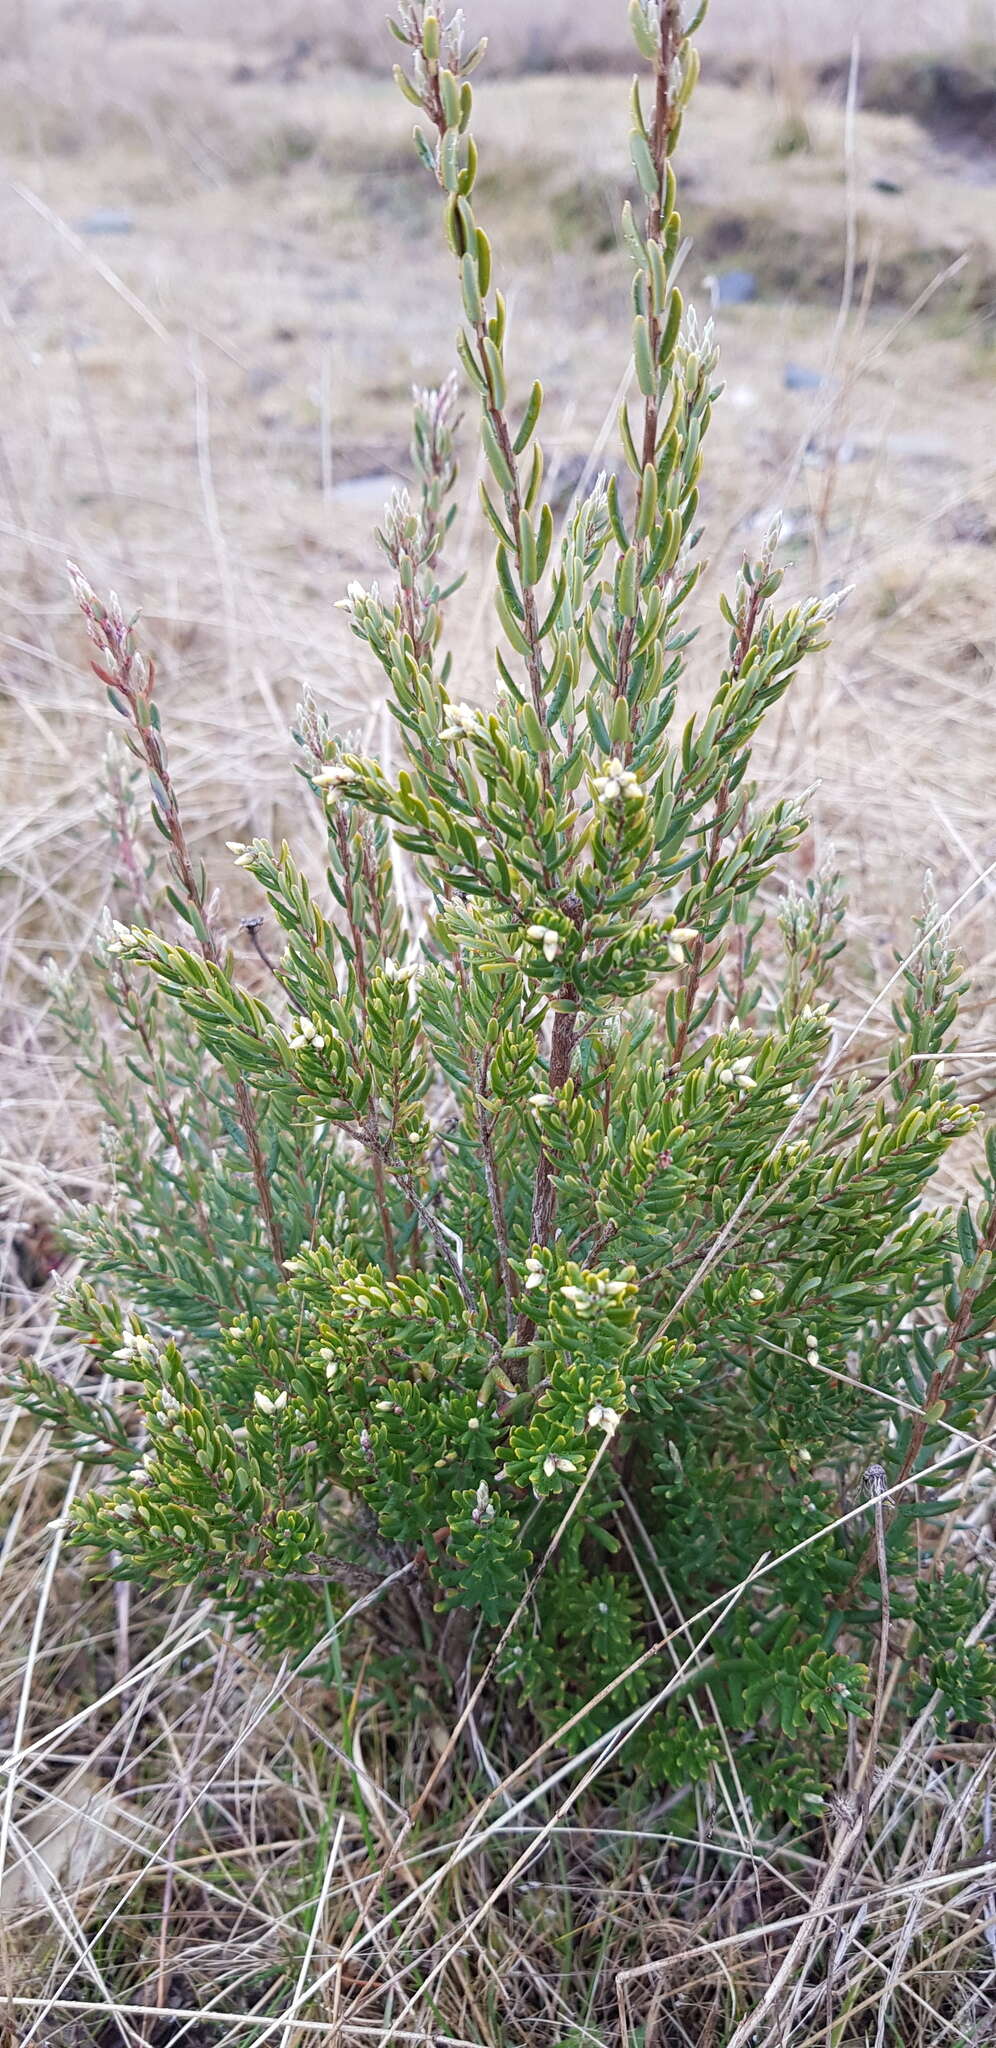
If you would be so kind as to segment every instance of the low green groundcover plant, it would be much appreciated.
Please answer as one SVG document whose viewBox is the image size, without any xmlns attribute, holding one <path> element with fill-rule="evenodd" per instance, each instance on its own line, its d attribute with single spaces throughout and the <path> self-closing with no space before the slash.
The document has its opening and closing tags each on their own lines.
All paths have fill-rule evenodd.
<svg viewBox="0 0 996 2048">
<path fill-rule="evenodd" d="M 166 876 L 141 853 L 129 767 L 114 769 L 108 798 L 123 920 L 105 925 L 92 986 L 55 992 L 109 1130 L 115 1197 L 70 1221 L 84 1273 L 64 1312 L 94 1362 L 82 1379 L 25 1365 L 20 1398 L 100 1471 L 74 1528 L 117 1574 L 197 1587 L 274 1650 L 327 1670 L 338 1617 L 359 1609 L 350 1642 L 434 1686 L 486 1677 L 483 1705 L 570 1749 L 601 1743 L 647 1789 L 690 1787 L 731 1768 L 757 1816 L 799 1816 L 835 1787 L 862 1717 L 873 1747 L 934 1695 L 936 1713 L 972 1722 L 991 1716 L 996 1663 L 980 1629 L 985 1583 L 930 1542 L 970 1475 L 994 1396 L 996 1147 L 978 1193 L 955 1213 L 927 1199 L 938 1162 L 973 1121 L 943 1070 L 961 984 L 941 923 L 930 907 L 895 980 L 894 1035 L 882 1057 L 842 1062 L 832 1012 L 843 903 L 832 871 L 778 884 L 806 830 L 795 802 L 762 802 L 749 774 L 756 731 L 827 634 L 836 597 L 779 609 L 776 531 L 722 604 L 728 651 L 706 714 L 676 722 L 700 560 L 697 508 L 703 444 L 718 391 L 716 343 L 682 306 L 673 154 L 698 67 L 678 0 L 631 0 L 632 30 L 651 83 L 631 96 L 636 200 L 621 223 L 631 270 L 633 393 L 619 414 L 626 481 L 598 478 L 558 525 L 543 489 L 540 386 L 510 397 L 505 307 L 474 207 L 476 156 L 462 24 L 408 0 L 393 23 L 420 156 L 439 187 L 464 310 L 457 354 L 477 408 L 502 642 L 492 707 L 462 701 L 443 645 L 454 485 L 455 383 L 416 396 L 413 491 L 393 497 L 380 534 L 389 580 L 345 598 L 351 628 L 383 669 L 405 762 L 397 774 L 345 747 L 312 704 L 299 717 L 300 772 L 327 820 L 327 875 L 309 882 L 286 844 L 232 847 L 261 894 L 240 980 L 185 831 L 136 624 L 75 577 L 103 683 L 150 789 Z"/>
</svg>

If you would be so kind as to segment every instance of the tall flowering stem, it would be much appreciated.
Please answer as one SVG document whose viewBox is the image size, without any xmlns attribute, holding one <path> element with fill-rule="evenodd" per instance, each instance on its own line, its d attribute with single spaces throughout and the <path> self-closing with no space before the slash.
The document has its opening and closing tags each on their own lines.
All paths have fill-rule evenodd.
<svg viewBox="0 0 996 2048">
<path fill-rule="evenodd" d="M 147 770 L 151 793 L 153 822 L 168 844 L 172 883 L 166 891 L 174 910 L 193 931 L 204 960 L 223 970 L 223 956 L 211 925 L 205 871 L 190 850 L 168 764 L 167 753 L 154 696 L 155 667 L 137 648 L 134 631 L 138 618 L 126 619 L 114 592 L 105 607 L 75 564 L 68 567 L 71 583 L 91 640 L 102 657 L 91 664 L 94 672 L 106 688 L 110 704 L 129 722 L 128 745 Z M 235 1081 L 236 1105 L 266 1233 L 277 1269 L 284 1270 L 285 1250 L 264 1159 L 255 1109 L 244 1078 Z"/>
</svg>

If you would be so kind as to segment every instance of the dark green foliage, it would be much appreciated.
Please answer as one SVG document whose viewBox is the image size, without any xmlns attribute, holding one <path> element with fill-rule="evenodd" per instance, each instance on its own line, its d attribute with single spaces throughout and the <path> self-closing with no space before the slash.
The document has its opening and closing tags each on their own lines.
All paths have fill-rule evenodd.
<svg viewBox="0 0 996 2048">
<path fill-rule="evenodd" d="M 459 702 L 441 649 L 454 463 L 452 386 L 417 397 L 414 495 L 394 499 L 380 534 L 393 584 L 347 597 L 350 625 L 384 671 L 405 760 L 397 776 L 341 744 L 310 705 L 297 731 L 303 780 L 328 819 L 327 875 L 310 882 L 286 846 L 233 846 L 265 906 L 269 971 L 243 986 L 213 930 L 204 880 L 188 856 L 147 672 L 128 624 L 79 585 L 103 680 L 149 778 L 182 938 L 160 936 L 158 882 L 135 840 L 128 777 L 116 769 L 113 827 L 123 885 L 90 992 L 61 992 L 64 1019 L 107 1121 L 115 1200 L 69 1225 L 87 1276 L 65 1306 L 92 1366 L 75 1384 L 25 1368 L 21 1396 L 101 1476 L 76 1516 L 76 1535 L 126 1574 L 197 1584 L 274 1648 L 310 1655 L 348 1604 L 366 1602 L 382 1653 L 430 1661 L 436 1683 L 498 1649 L 494 1686 L 543 1732 L 577 1750 L 636 1715 L 622 1762 L 653 1786 L 694 1784 L 731 1770 L 758 1813 L 803 1816 L 835 1785 L 852 1731 L 872 1716 L 883 1591 L 864 1474 L 885 1468 L 883 1527 L 899 1675 L 887 1731 L 938 1689 L 942 1716 L 991 1717 L 994 1658 L 966 1641 L 986 1602 L 970 1569 L 931 1573 L 931 1528 L 955 1498 L 993 1394 L 996 1219 L 993 1148 L 978 1198 L 956 1215 L 930 1204 L 929 1185 L 947 1149 L 971 1124 L 942 1068 L 961 990 L 943 927 L 931 905 L 902 971 L 887 1054 L 849 1069 L 833 1039 L 833 980 L 844 905 L 833 870 L 780 884 L 805 823 L 792 803 L 763 804 L 749 775 L 754 734 L 808 654 L 824 645 L 836 598 L 778 609 L 778 533 L 770 533 L 724 608 L 729 650 L 707 710 L 677 722 L 698 570 L 698 473 L 717 385 L 715 344 L 684 312 L 672 276 L 680 236 L 671 156 L 697 67 L 673 6 L 633 0 L 634 36 L 655 71 L 652 119 L 634 93 L 633 166 L 644 199 L 626 212 L 639 418 L 620 418 L 629 487 L 599 481 L 558 532 L 542 494 L 541 387 L 509 400 L 505 309 L 472 205 L 476 159 L 458 30 L 409 0 L 395 28 L 407 54 L 402 87 L 427 118 L 419 149 L 440 182 L 465 314 L 458 353 L 480 410 L 485 514 L 495 537 L 500 690 L 490 710 Z"/>
</svg>

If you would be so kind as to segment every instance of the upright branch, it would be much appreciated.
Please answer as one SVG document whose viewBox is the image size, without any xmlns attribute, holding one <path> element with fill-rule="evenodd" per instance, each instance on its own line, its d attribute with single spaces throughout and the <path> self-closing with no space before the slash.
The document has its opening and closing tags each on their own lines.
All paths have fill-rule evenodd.
<svg viewBox="0 0 996 2048">
<path fill-rule="evenodd" d="M 625 529 L 619 539 L 623 550 L 617 593 L 621 615 L 615 646 L 615 694 L 624 699 L 629 689 L 633 648 L 638 629 L 638 593 L 656 537 L 658 505 L 665 503 L 677 448 L 674 431 L 681 393 L 672 373 L 683 313 L 683 300 L 672 279 L 679 251 L 681 221 L 676 206 L 676 180 L 670 160 L 680 132 L 682 112 L 698 77 L 698 57 L 689 39 L 706 11 L 703 4 L 686 27 L 682 25 L 680 0 L 631 0 L 630 21 L 637 47 L 654 67 L 654 105 L 649 127 L 644 116 L 638 80 L 633 83 L 630 154 L 646 204 L 642 236 L 630 206 L 624 216 L 624 233 L 635 261 L 633 351 L 636 378 L 643 398 L 642 435 L 634 438 L 624 402 L 621 418 L 623 437 L 636 477 L 636 503 L 631 542 Z"/>
<path fill-rule="evenodd" d="M 521 425 L 515 432 L 508 418 L 505 360 L 506 308 L 501 292 L 492 291 L 492 258 L 489 240 L 476 220 L 471 203 L 477 168 L 477 150 L 469 131 L 473 100 L 469 77 L 484 51 L 483 42 L 464 54 L 460 17 L 445 24 L 419 0 L 409 0 L 390 27 L 414 55 L 410 76 L 397 66 L 395 76 L 404 95 L 425 114 L 436 134 L 435 150 L 420 136 L 421 150 L 447 196 L 446 231 L 459 265 L 466 325 L 457 341 L 461 362 L 482 403 L 482 444 L 499 502 L 482 486 L 483 506 L 499 541 L 500 617 L 512 646 L 525 662 L 533 712 L 543 733 L 547 723 L 546 684 L 536 589 L 544 574 L 553 541 L 553 514 L 548 503 L 539 504 L 544 458 L 536 441 L 525 482 L 520 474 L 520 461 L 534 435 L 542 403 L 542 386 L 534 384 Z M 544 776 L 550 777 L 544 749 Z"/>
<path fill-rule="evenodd" d="M 174 910 L 193 931 L 204 960 L 223 972 L 223 956 L 211 925 L 204 866 L 194 861 L 185 835 L 154 698 L 155 668 L 137 649 L 134 638 L 135 618 L 126 621 L 115 594 L 105 608 L 75 565 L 70 565 L 70 578 L 92 642 L 100 650 L 101 660 L 92 663 L 114 709 L 129 721 L 128 745 L 146 768 L 151 789 L 153 822 L 168 844 L 173 882 L 166 891 Z M 243 1132 L 263 1222 L 277 1269 L 284 1270 L 285 1252 L 279 1222 L 275 1212 L 254 1106 L 245 1080 L 240 1076 L 235 1083 L 237 1114 Z"/>
<path fill-rule="evenodd" d="M 451 372 L 439 388 L 414 390 L 412 456 L 419 484 L 418 504 L 413 507 L 408 490 L 396 491 L 389 500 L 383 526 L 376 536 L 395 571 L 398 602 L 414 662 L 419 666 L 430 658 L 442 631 L 442 604 L 462 579 L 458 578 L 443 590 L 437 575 L 443 545 L 457 509 L 451 497 L 458 473 L 453 439 L 458 425 L 456 372 Z"/>
</svg>

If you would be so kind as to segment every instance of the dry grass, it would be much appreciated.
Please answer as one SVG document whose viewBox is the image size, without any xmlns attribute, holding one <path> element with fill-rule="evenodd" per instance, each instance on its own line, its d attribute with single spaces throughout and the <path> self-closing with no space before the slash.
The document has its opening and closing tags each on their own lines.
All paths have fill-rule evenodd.
<svg viewBox="0 0 996 2048">
<path fill-rule="evenodd" d="M 223 888 L 232 931 L 242 907 L 221 848 L 225 838 L 313 830 L 294 804 L 286 726 L 305 686 L 349 723 L 379 722 L 379 699 L 332 604 L 348 577 L 377 573 L 371 525 L 405 457 L 408 387 L 448 368 L 457 308 L 430 198 L 409 161 L 406 118 L 385 87 L 322 68 L 342 19 L 309 6 L 210 11 L 174 0 L 153 12 L 121 2 L 114 12 L 25 4 L 13 22 L 0 77 L 7 141 L 0 338 L 7 402 L 0 428 L 0 972 L 3 978 L 0 1203 L 7 1238 L 101 1180 L 95 1138 L 47 1020 L 42 961 L 83 961 L 108 881 L 92 816 L 105 728 L 64 591 L 64 556 L 144 607 L 192 833 Z M 63 1541 L 63 1509 L 79 1478 L 13 1420 L 4 1439 L 6 1627 L 0 1657 L 6 1772 L 0 1819 L 9 1864 L 61 1826 L 45 1895 L 6 1892 L 0 1916 L 0 2008 L 11 2043 L 305 2042 L 335 2023 L 345 2041 L 720 2043 L 769 1980 L 822 1876 L 818 1844 L 758 1840 L 744 1814 L 708 1816 L 692 1853 L 669 1833 L 667 1809 L 600 1811 L 597 1781 L 560 1815 L 540 1762 L 516 1789 L 535 1800 L 484 1847 L 467 1834 L 476 1757 L 499 1782 L 521 1762 L 487 1724 L 446 1769 L 436 1810 L 382 1867 L 446 1734 L 428 1698 L 412 1724 L 386 1702 L 264 1670 L 204 1612 L 94 1585 Z M 883 986 L 929 866 L 974 969 L 963 1063 L 979 1093 L 996 1088 L 992 982 L 996 471 L 991 435 L 996 242 L 990 164 L 938 149 L 909 121 L 804 107 L 810 148 L 784 160 L 785 66 L 775 92 L 706 80 L 685 151 L 689 281 L 702 305 L 709 277 L 734 265 L 756 273 L 758 301 L 717 310 L 729 389 L 715 426 L 705 511 L 714 550 L 691 689 L 706 686 L 721 642 L 715 592 L 779 503 L 787 510 L 796 587 L 854 583 L 832 650 L 790 701 L 760 763 L 768 785 L 813 786 L 814 858 L 832 839 L 853 879 L 851 1013 Z M 780 2042 L 983 2043 L 992 2033 L 996 1849 L 984 1755 L 923 1731 L 898 1760 L 821 1924 L 810 1918 Z M 482 200 L 511 290 L 514 360 L 545 379 L 553 465 L 597 455 L 620 370 L 626 329 L 615 224 L 626 174 L 626 125 L 617 82 L 592 75 L 481 87 Z M 769 56 L 783 21 L 804 58 L 825 10 L 716 3 L 712 52 Z M 489 689 L 492 625 L 475 571 L 484 547 L 475 528 L 455 634 L 463 694 Z M 7 1347 L 49 1347 L 52 1310 L 6 1258 Z M 981 9 L 904 9 L 903 37 L 993 29 Z M 566 15 L 601 50 L 620 10 L 543 9 L 544 36 Z M 500 55 L 520 55 L 526 7 L 490 8 Z M 895 7 L 864 6 L 865 43 L 891 46 Z M 101 207 L 127 213 L 131 232 L 94 234 L 80 226 Z M 964 1541 L 982 1541 L 990 1519 L 987 1492 L 973 1500 Z M 827 372 L 823 388 L 786 389 L 787 365 Z M 497 1900 L 494 1888 L 528 1846 L 537 1858 Z M 830 2031 L 821 1972 L 830 1954 L 838 2035 Z"/>
<path fill-rule="evenodd" d="M 819 0 L 711 0 L 710 16 L 699 38 L 706 53 L 724 60 L 773 62 L 779 70 L 788 54 L 800 61 L 822 61 L 847 52 L 857 32 L 868 56 L 911 50 L 958 49 L 968 41 L 992 40 L 996 34 L 994 0 L 841 0 L 830 10 Z M 502 0 L 473 10 L 470 18 L 487 29 L 492 65 L 548 70 L 564 63 L 632 67 L 625 8 L 613 0 Z M 221 0 L 210 11 L 210 36 L 237 43 L 240 57 L 250 60 L 263 49 L 279 52 L 284 60 L 307 43 L 339 59 L 382 71 L 384 6 L 380 0 L 284 0 L 277 13 L 265 0 Z M 44 64 L 56 28 L 118 41 L 152 25 L 161 37 L 203 37 L 205 17 L 201 0 L 163 0 L 155 8 L 146 0 L 103 0 L 84 11 L 67 0 L 14 0 L 12 29 L 23 49 L 39 51 Z"/>
</svg>

